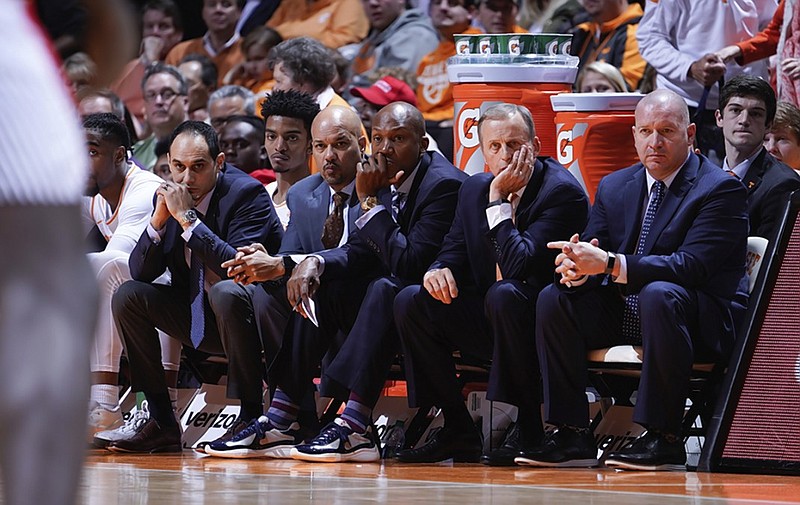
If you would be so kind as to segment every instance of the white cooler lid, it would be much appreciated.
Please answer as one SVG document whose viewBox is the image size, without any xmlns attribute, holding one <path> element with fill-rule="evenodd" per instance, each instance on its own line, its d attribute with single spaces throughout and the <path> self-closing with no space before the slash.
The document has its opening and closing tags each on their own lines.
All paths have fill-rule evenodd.
<svg viewBox="0 0 800 505">
<path fill-rule="evenodd" d="M 608 92 L 606 93 L 561 93 L 550 97 L 552 107 L 554 112 L 574 112 L 609 111 L 634 111 L 638 103 L 645 95 L 638 93 L 624 93 Z"/>
<path fill-rule="evenodd" d="M 544 83 L 564 83 L 573 84 L 579 69 L 575 66 L 561 65 L 496 64 L 495 64 L 454 64 L 448 65 L 448 76 L 451 83 L 517 83 L 521 82 Z"/>
</svg>

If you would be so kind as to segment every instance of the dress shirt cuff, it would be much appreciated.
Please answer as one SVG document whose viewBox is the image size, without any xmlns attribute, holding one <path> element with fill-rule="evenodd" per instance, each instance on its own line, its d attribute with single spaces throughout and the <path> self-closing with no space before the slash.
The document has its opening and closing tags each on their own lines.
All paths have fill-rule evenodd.
<svg viewBox="0 0 800 505">
<path fill-rule="evenodd" d="M 324 257 L 318 254 L 311 254 L 307 255 L 304 255 L 303 258 L 304 259 L 308 257 L 313 257 L 318 259 L 320 264 L 319 265 L 319 273 L 320 277 L 323 273 L 325 268 L 325 262 Z M 292 259 L 295 259 L 295 257 L 299 257 L 302 255 L 291 255 Z"/>
<path fill-rule="evenodd" d="M 627 284 L 627 264 L 625 255 L 617 254 L 616 257 L 618 263 L 619 261 L 620 269 L 620 273 L 616 278 L 612 277 L 613 282 L 620 284 Z"/>
<path fill-rule="evenodd" d="M 162 235 L 164 232 L 164 227 L 160 230 L 156 230 L 149 222 L 146 228 L 147 233 L 151 240 L 156 245 L 160 243 L 162 239 Z"/>
<path fill-rule="evenodd" d="M 193 230 L 199 225 L 201 221 L 198 219 L 193 222 L 185 231 L 181 233 L 181 237 L 188 243 L 192 236 Z"/>
<path fill-rule="evenodd" d="M 356 226 L 361 229 L 368 223 L 370 219 L 380 211 L 386 209 L 382 204 L 374 207 L 358 218 L 355 222 Z"/>
<path fill-rule="evenodd" d="M 503 221 L 512 219 L 512 205 L 509 203 L 502 203 L 502 204 L 489 207 L 485 209 L 489 229 L 491 230 Z"/>
</svg>

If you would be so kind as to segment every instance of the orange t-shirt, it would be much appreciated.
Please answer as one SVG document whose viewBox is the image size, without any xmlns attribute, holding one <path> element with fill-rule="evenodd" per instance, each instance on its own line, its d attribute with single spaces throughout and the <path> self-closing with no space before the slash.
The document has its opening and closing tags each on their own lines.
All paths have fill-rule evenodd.
<svg viewBox="0 0 800 505">
<path fill-rule="evenodd" d="M 369 21 L 366 16 L 361 0 L 319 0 L 310 3 L 304 0 L 281 2 L 279 6 L 266 25 L 276 30 L 284 40 L 301 36 L 308 36 L 316 39 L 328 47 L 337 48 L 352 43 L 360 42 L 367 34 L 369 30 Z"/>
<path fill-rule="evenodd" d="M 227 73 L 236 65 L 245 59 L 241 50 L 241 39 L 237 39 L 235 43 L 219 52 L 216 56 L 212 56 L 206 51 L 203 38 L 201 37 L 179 43 L 167 55 L 165 62 L 170 65 L 177 66 L 182 58 L 187 55 L 194 53 L 203 55 L 209 57 L 217 67 L 218 73 L 218 86 L 224 86 L 223 80 Z"/>
<path fill-rule="evenodd" d="M 442 40 L 437 48 L 422 59 L 417 70 L 417 78 L 418 84 L 416 93 L 418 109 L 422 112 L 426 121 L 441 121 L 453 118 L 454 110 L 454 101 L 452 93 L 453 86 L 449 81 L 447 70 L 447 59 L 456 54 L 454 37 L 447 37 Z M 483 31 L 471 27 L 462 33 L 469 34 L 479 34 Z"/>
</svg>

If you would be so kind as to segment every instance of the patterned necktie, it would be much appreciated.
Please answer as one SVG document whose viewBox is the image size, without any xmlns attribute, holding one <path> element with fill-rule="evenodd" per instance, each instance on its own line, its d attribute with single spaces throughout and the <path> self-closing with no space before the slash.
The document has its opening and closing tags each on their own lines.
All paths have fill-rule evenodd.
<svg viewBox="0 0 800 505">
<path fill-rule="evenodd" d="M 204 336 L 204 325 L 205 321 L 204 312 L 204 284 L 205 278 L 204 265 L 201 258 L 195 252 L 191 252 L 190 271 L 190 306 L 191 310 L 190 339 L 195 348 L 199 348 Z"/>
<path fill-rule="evenodd" d="M 321 239 L 324 248 L 327 249 L 338 247 L 344 231 L 344 209 L 347 201 L 348 195 L 342 192 L 338 192 L 333 195 L 334 205 L 333 210 L 326 219 L 323 226 L 323 231 Z"/>
<path fill-rule="evenodd" d="M 641 329 L 638 298 L 638 295 L 633 294 L 626 297 L 623 316 L 622 329 L 623 336 L 626 342 L 636 345 L 641 344 Z M 646 240 L 658 209 L 664 197 L 665 189 L 665 184 L 661 181 L 656 181 L 651 188 L 652 195 L 643 220 L 635 254 L 643 254 Z"/>
<path fill-rule="evenodd" d="M 397 190 L 392 190 L 392 214 L 396 222 L 400 213 L 405 203 L 406 193 L 395 191 Z"/>
</svg>

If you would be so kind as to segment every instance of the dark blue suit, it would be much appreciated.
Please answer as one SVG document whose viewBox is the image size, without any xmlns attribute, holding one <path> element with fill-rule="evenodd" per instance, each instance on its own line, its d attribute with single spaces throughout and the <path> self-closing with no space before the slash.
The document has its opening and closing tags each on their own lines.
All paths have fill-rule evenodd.
<svg viewBox="0 0 800 505">
<path fill-rule="evenodd" d="M 584 228 L 588 215 L 588 198 L 576 180 L 566 169 L 551 158 L 538 158 L 535 163 L 531 178 L 521 197 L 514 220 L 505 219 L 490 230 L 486 216 L 489 188 L 494 176 L 487 173 L 471 176 L 460 189 L 455 219 L 438 256 L 429 269 L 450 268 L 460 292 L 448 306 L 432 298 L 424 287 L 417 285 L 407 287 L 398 296 L 395 303 L 396 320 L 403 345 L 410 403 L 414 406 L 451 404 L 463 401 L 452 361 L 452 349 L 492 362 L 488 395 L 490 399 L 520 405 L 538 404 L 538 374 L 534 335 L 534 313 L 536 297 L 541 289 L 552 281 L 552 272 L 556 251 L 546 248 L 547 243 Z M 496 264 L 503 274 L 503 281 L 497 281 Z"/>
<path fill-rule="evenodd" d="M 327 386 L 344 388 L 356 393 L 369 405 L 377 400 L 398 345 L 393 315 L 394 297 L 403 286 L 419 282 L 438 252 L 453 218 L 459 186 L 468 177 L 437 153 L 423 153 L 404 206 L 395 221 L 391 214 L 391 201 L 388 188 L 376 195 L 386 208 L 376 213 L 362 228 L 353 227 L 347 243 L 343 247 L 321 252 L 325 264 L 320 289 L 315 297 L 320 328 L 318 339 L 312 342 L 293 342 L 293 348 L 299 350 L 289 360 L 282 361 L 281 388 L 295 399 L 316 369 L 324 353 L 329 352 L 330 361 L 324 368 L 324 394 L 331 394 Z"/>
<path fill-rule="evenodd" d="M 278 378 L 273 374 L 282 369 L 280 363 L 292 361 L 286 357 L 295 352 L 291 344 L 296 340 L 305 341 L 317 333 L 316 327 L 293 311 L 288 302 L 285 283 L 265 283 L 252 295 L 258 320 L 259 330 L 264 349 L 274 351 L 269 354 L 270 385 L 276 385 Z M 286 199 L 291 214 L 279 255 L 304 254 L 318 252 L 324 249 L 321 239 L 325 221 L 329 215 L 331 194 L 331 188 L 318 173 L 309 176 L 294 184 L 289 190 Z M 361 213 L 358 197 L 353 186 L 348 203 L 347 214 L 348 230 L 352 231 L 355 227 L 355 221 Z"/>
<path fill-rule="evenodd" d="M 112 307 L 131 365 L 131 381 L 134 388 L 150 395 L 167 394 L 160 357 L 160 348 L 156 328 L 190 346 L 189 329 L 191 319 L 189 301 L 190 270 L 186 260 L 185 246 L 202 258 L 208 280 L 212 272 L 221 279 L 228 277 L 220 264 L 234 257 L 237 247 L 260 242 L 272 253 L 278 252 L 282 235 L 282 228 L 263 185 L 242 171 L 226 164 L 217 180 L 206 214 L 194 230 L 188 244 L 181 236 L 183 229 L 172 217 L 166 223 L 162 240 L 154 244 L 146 229 L 131 254 L 129 263 L 133 280 L 122 285 L 113 298 Z M 230 317 L 217 317 L 208 302 L 213 296 L 215 285 L 208 294 L 205 311 L 205 337 L 200 346 L 201 350 L 213 353 L 223 353 L 219 334 L 246 331 L 257 332 L 254 323 Z M 150 284 L 166 270 L 170 270 L 172 278 L 171 286 Z M 229 378 L 229 391 L 238 388 L 241 380 L 247 380 L 234 375 Z M 238 353 L 238 348 L 226 350 Z"/>
<path fill-rule="evenodd" d="M 537 305 L 537 344 L 544 383 L 544 395 L 547 421 L 585 427 L 588 422 L 585 361 L 586 350 L 621 344 L 621 324 L 625 294 L 639 294 L 644 355 L 638 398 L 634 413 L 634 422 L 669 433 L 679 434 L 692 363 L 696 357 L 720 358 L 730 351 L 735 335 L 735 323 L 746 305 L 746 282 L 744 270 L 747 234 L 746 192 L 742 184 L 703 157 L 691 154 L 667 190 L 645 242 L 643 254 L 633 254 L 637 244 L 647 195 L 645 169 L 639 164 L 608 175 L 600 183 L 588 226 L 582 235 L 582 240 L 597 238 L 602 249 L 626 255 L 628 284 L 616 284 L 606 275 L 594 275 L 582 286 L 570 289 L 556 282 L 541 293 Z"/>
<path fill-rule="evenodd" d="M 783 216 L 783 212 L 792 192 L 800 189 L 800 176 L 792 169 L 769 154 L 763 147 L 751 164 L 741 181 L 748 190 L 748 211 L 750 223 L 750 235 L 765 237 L 772 242 L 776 239 L 777 230 Z"/>
</svg>

